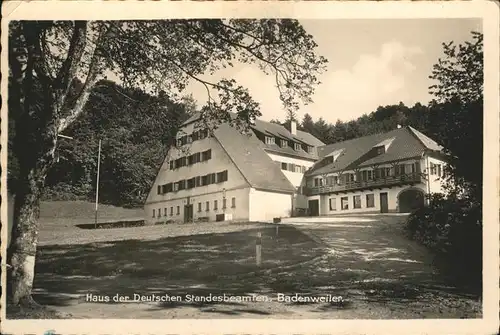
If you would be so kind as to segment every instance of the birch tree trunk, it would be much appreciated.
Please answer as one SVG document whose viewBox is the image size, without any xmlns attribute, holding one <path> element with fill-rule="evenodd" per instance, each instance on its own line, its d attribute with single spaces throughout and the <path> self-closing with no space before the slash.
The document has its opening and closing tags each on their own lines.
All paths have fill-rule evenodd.
<svg viewBox="0 0 500 335">
<path fill-rule="evenodd" d="M 15 55 L 9 55 L 11 78 L 9 90 L 9 117 L 16 113 L 16 133 L 14 141 L 14 150 L 19 162 L 20 175 L 15 190 L 14 219 L 10 246 L 8 251 L 7 260 L 11 267 L 7 277 L 9 302 L 18 305 L 32 305 L 36 304 L 31 297 L 35 271 L 36 252 L 38 241 L 40 201 L 46 177 L 55 160 L 58 134 L 66 128 L 81 114 L 93 87 L 98 78 L 99 61 L 95 51 L 101 32 L 94 45 L 90 46 L 89 64 L 87 68 L 85 81 L 72 106 L 68 107 L 69 88 L 76 75 L 87 45 L 88 34 L 86 22 L 76 22 L 66 60 L 62 65 L 56 76 L 51 76 L 44 61 L 43 37 L 40 28 L 34 24 L 24 23 L 23 32 L 26 44 L 24 63 Z M 41 101 L 33 101 L 34 89 L 34 74 L 38 80 L 42 94 Z"/>
</svg>

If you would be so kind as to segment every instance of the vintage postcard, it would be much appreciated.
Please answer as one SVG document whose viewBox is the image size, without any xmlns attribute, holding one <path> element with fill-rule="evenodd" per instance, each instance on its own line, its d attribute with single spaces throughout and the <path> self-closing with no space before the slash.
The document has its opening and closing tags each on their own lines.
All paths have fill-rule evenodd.
<svg viewBox="0 0 500 335">
<path fill-rule="evenodd" d="M 499 302 L 499 7 L 495 2 L 302 2 L 268 1 L 168 2 L 10 1 L 2 5 L 1 221 L 2 225 L 2 334 L 304 333 L 345 334 L 490 334 L 498 332 Z"/>
</svg>

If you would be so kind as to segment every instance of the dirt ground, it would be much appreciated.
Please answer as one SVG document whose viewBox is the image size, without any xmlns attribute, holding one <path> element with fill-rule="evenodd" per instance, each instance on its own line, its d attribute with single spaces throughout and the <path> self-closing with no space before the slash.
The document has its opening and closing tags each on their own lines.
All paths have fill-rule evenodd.
<svg viewBox="0 0 500 335">
<path fill-rule="evenodd" d="M 139 318 L 158 319 L 181 318 L 261 318 L 384 319 L 443 318 L 481 318 L 481 307 L 478 296 L 464 289 L 452 286 L 433 265 L 433 258 L 426 249 L 406 239 L 401 232 L 400 226 L 403 216 L 367 216 L 358 217 L 287 220 L 282 224 L 298 229 L 316 243 L 291 256 L 296 262 L 274 260 L 271 254 L 266 255 L 267 269 L 241 272 L 226 271 L 228 266 L 221 263 L 210 272 L 211 264 L 222 255 L 230 259 L 239 244 L 229 246 L 225 249 L 209 247 L 210 235 L 224 240 L 225 235 L 257 228 L 251 224 L 213 224 L 139 227 L 85 231 L 70 227 L 55 232 L 48 229 L 40 233 L 42 250 L 52 250 L 51 259 L 62 257 L 76 269 L 89 269 L 75 273 L 58 267 L 48 268 L 39 264 L 35 281 L 35 299 L 65 317 L 78 318 Z M 146 271 L 140 270 L 143 263 L 126 262 L 130 250 L 110 248 L 121 240 L 134 239 L 134 245 L 128 248 L 148 259 L 155 250 L 155 257 Z M 193 244 L 178 243 L 195 253 L 186 258 L 184 249 L 157 243 L 171 243 L 172 239 L 194 237 L 206 234 L 204 247 L 193 251 Z M 268 250 L 266 243 L 277 243 L 271 233 L 263 239 L 263 249 Z M 206 301 L 210 295 L 223 296 L 230 300 L 214 302 Z M 59 287 L 59 293 L 47 292 L 49 279 L 52 288 Z M 139 301 L 154 297 L 168 301 Z M 86 247 L 78 252 L 69 252 L 80 245 Z M 109 297 L 109 302 L 91 300 L 103 299 L 104 294 Z M 241 255 L 232 260 L 238 264 Z M 204 303 L 189 299 L 205 299 Z M 122 271 L 103 271 L 112 268 Z M 248 257 L 247 262 L 253 262 L 254 258 Z M 160 261 L 164 257 L 172 262 Z M 291 301 L 300 297 L 303 301 Z M 180 269 L 173 264 L 182 264 Z M 242 245 L 253 245 L 253 241 Z"/>
</svg>

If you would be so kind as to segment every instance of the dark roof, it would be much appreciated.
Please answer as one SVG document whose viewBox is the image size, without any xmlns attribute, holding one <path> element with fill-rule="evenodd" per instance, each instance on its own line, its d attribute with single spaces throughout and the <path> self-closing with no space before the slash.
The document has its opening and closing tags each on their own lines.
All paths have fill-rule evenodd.
<svg viewBox="0 0 500 335">
<path fill-rule="evenodd" d="M 241 133 L 235 128 L 227 124 L 222 124 L 215 130 L 214 135 L 235 165 L 240 171 L 251 187 L 272 191 L 291 193 L 295 192 L 295 188 L 282 172 L 280 166 L 269 157 L 264 150 L 264 145 L 254 134 L 246 135 Z"/>
<path fill-rule="evenodd" d="M 325 144 L 308 132 L 297 130 L 297 135 L 294 135 L 282 125 L 264 121 L 257 119 L 251 127 L 254 131 L 259 132 L 267 136 L 271 136 L 286 140 L 308 145 L 316 148 Z M 294 150 L 294 148 L 288 147 L 281 147 L 276 144 L 267 144 L 263 143 L 263 149 L 272 152 L 305 159 L 316 160 L 319 158 L 315 149 L 310 153 L 303 150 Z M 185 126 L 200 119 L 200 113 L 197 112 L 181 125 Z M 235 113 L 230 113 L 233 118 L 237 117 Z"/>
<path fill-rule="evenodd" d="M 280 124 L 276 124 L 259 120 L 255 120 L 255 124 L 252 126 L 252 130 L 262 133 L 267 136 L 273 136 L 282 139 L 308 145 L 314 147 L 321 145 L 325 144 L 309 133 L 298 130 L 296 135 L 292 134 L 290 131 Z M 315 149 L 310 153 L 303 150 L 296 150 L 290 147 L 281 147 L 277 144 L 269 144 L 263 143 L 265 150 L 281 154 L 312 160 L 317 160 L 318 156 Z"/>
<path fill-rule="evenodd" d="M 437 143 L 425 135 L 411 127 L 403 127 L 391 131 L 358 138 L 323 146 L 318 148 L 318 153 L 321 158 L 307 173 L 307 175 L 317 175 L 326 173 L 339 171 L 401 160 L 420 156 L 426 150 L 438 151 L 442 149 Z M 322 160 L 326 161 L 326 156 L 335 151 L 341 149 L 345 149 L 335 162 L 326 164 L 321 163 Z M 375 156 L 371 154 L 374 146 L 390 143 L 386 152 Z M 387 141 L 393 139 L 392 142 Z"/>
</svg>

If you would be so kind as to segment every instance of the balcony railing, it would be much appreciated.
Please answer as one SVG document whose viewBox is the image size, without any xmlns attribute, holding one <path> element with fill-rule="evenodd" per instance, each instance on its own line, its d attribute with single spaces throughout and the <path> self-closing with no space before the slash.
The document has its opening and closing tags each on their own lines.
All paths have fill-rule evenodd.
<svg viewBox="0 0 500 335">
<path fill-rule="evenodd" d="M 310 196 L 319 194 L 336 192 L 349 191 L 374 188 L 394 186 L 398 185 L 420 183 L 422 180 L 422 173 L 411 173 L 407 174 L 395 176 L 388 176 L 371 180 L 365 181 L 358 181 L 350 182 L 342 184 L 330 185 L 311 187 L 307 187 L 305 190 L 306 195 Z"/>
</svg>

